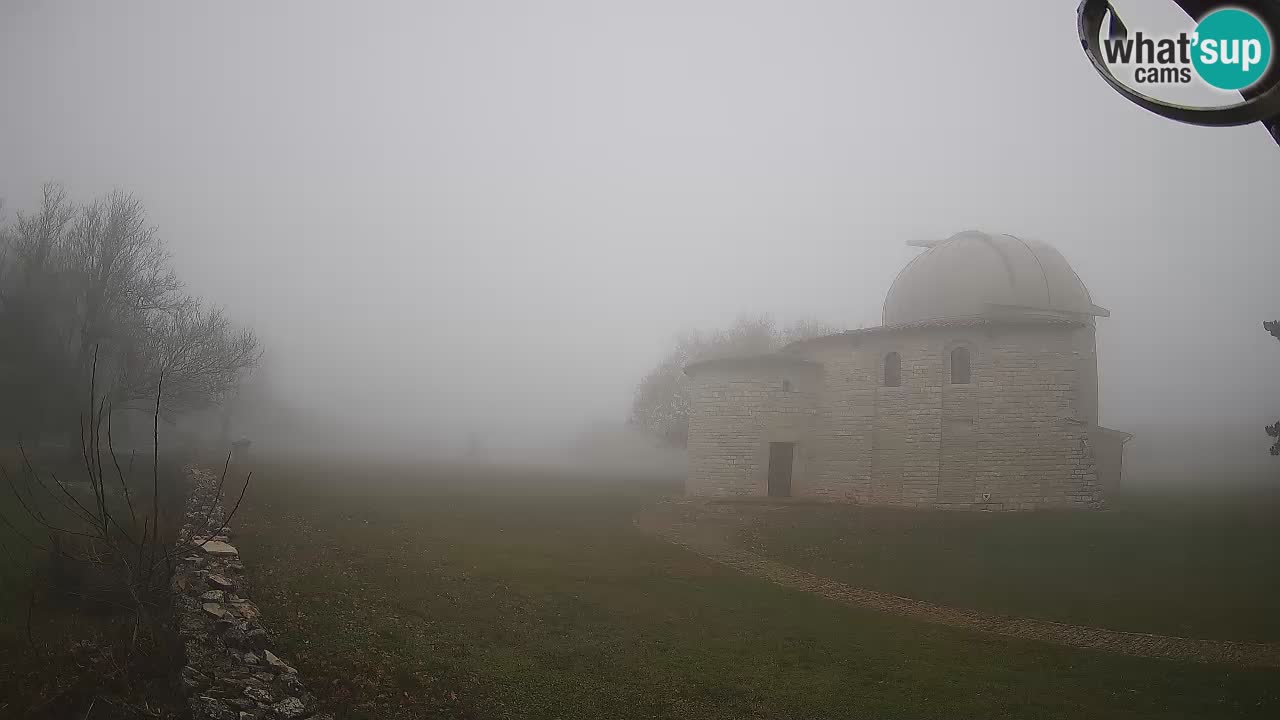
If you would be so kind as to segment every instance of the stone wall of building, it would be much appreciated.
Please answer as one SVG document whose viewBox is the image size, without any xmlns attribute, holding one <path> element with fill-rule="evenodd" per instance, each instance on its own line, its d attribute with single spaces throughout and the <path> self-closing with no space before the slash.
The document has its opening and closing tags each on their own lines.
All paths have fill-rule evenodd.
<svg viewBox="0 0 1280 720">
<path fill-rule="evenodd" d="M 768 494 L 769 443 L 774 442 L 792 442 L 796 444 L 792 481 L 793 495 L 809 495 L 808 470 L 813 461 L 812 437 L 816 399 L 821 389 L 820 371 L 815 366 L 742 367 L 730 365 L 703 368 L 691 377 L 692 401 L 689 422 L 689 476 L 686 490 L 689 495 L 720 497 Z"/>
<path fill-rule="evenodd" d="M 790 352 L 821 365 L 813 391 L 790 398 L 774 394 L 781 375 L 745 371 L 700 374 L 695 380 L 694 407 L 690 427 L 690 495 L 765 495 L 768 442 L 786 439 L 773 427 L 796 428 L 798 462 L 792 494 L 840 501 L 920 507 L 1018 509 L 1095 506 L 1103 499 L 1089 429 L 1096 419 L 1096 374 L 1091 340 L 1084 348 L 1079 326 L 1060 324 L 980 325 L 856 333 L 797 346 Z M 970 383 L 951 383 L 951 351 L 964 346 L 972 357 Z M 891 351 L 900 354 L 901 386 L 884 386 L 884 360 Z"/>
</svg>

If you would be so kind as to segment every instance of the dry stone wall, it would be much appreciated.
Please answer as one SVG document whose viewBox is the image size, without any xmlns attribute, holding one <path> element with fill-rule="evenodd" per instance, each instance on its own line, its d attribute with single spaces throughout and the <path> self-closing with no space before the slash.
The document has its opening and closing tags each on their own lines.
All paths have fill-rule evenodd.
<svg viewBox="0 0 1280 720">
<path fill-rule="evenodd" d="M 333 720 L 331 715 L 319 711 L 316 697 L 309 693 L 294 668 L 273 651 L 272 635 L 263 624 L 258 608 L 247 596 L 244 568 L 237 549 L 229 541 L 230 530 L 224 526 L 224 510 L 217 498 L 218 477 L 214 473 L 191 467 L 185 469 L 191 484 L 184 525 L 178 538 L 179 548 L 195 548 L 178 556 L 173 580 L 174 600 L 179 636 L 185 648 L 186 665 L 180 672 L 180 682 L 189 699 L 192 720 Z"/>
</svg>

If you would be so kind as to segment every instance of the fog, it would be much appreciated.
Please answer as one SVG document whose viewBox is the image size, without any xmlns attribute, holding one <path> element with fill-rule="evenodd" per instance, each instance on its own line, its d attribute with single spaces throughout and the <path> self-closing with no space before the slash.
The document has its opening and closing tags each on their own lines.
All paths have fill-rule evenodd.
<svg viewBox="0 0 1280 720">
<path fill-rule="evenodd" d="M 274 3 L 56 2 L 5 0 L 0 5 L 0 192 L 8 213 L 35 205 L 43 181 L 58 181 L 83 200 L 118 186 L 143 198 L 188 286 L 261 333 L 273 389 L 291 405 L 360 442 L 449 450 L 480 430 L 492 447 L 546 449 L 567 442 L 583 429 L 624 421 L 634 385 L 684 329 L 724 326 L 741 313 L 771 313 L 782 322 L 807 316 L 849 328 L 878 324 L 884 293 L 900 268 L 918 252 L 904 243 L 975 228 L 1042 238 L 1061 250 L 1111 317 L 1098 320 L 1103 424 L 1137 433 L 1130 456 L 1148 468 L 1221 460 L 1260 466 L 1268 461 L 1262 425 L 1280 413 L 1280 346 L 1260 322 L 1279 317 L 1280 150 L 1260 126 L 1211 130 L 1175 124 L 1128 104 L 1095 75 L 1075 38 L 1075 1 L 869 6 L 839 1 Z M 1121 6 L 1166 21 L 1171 3 L 1134 1 Z"/>
</svg>

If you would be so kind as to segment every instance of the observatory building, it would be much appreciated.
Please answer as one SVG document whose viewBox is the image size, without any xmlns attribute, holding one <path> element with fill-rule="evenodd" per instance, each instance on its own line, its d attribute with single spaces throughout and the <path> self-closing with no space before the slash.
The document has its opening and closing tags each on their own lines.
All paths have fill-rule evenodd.
<svg viewBox="0 0 1280 720">
<path fill-rule="evenodd" d="M 688 495 L 719 497 L 747 496 L 808 497 L 847 502 L 919 507 L 1006 510 L 1098 506 L 1120 483 L 1123 445 L 1130 435 L 1099 426 L 1095 317 L 1107 317 L 1064 257 L 1047 243 L 970 230 L 932 243 L 896 277 L 884 302 L 882 325 L 794 343 L 773 354 L 699 361 L 685 368 L 691 383 Z"/>
</svg>

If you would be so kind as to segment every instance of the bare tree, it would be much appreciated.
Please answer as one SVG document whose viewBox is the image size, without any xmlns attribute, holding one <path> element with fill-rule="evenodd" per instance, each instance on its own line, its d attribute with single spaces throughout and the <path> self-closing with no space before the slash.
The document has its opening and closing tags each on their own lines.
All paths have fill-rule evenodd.
<svg viewBox="0 0 1280 720">
<path fill-rule="evenodd" d="M 672 351 L 638 383 L 634 395 L 629 423 L 658 439 L 663 444 L 680 447 L 687 445 L 690 390 L 683 368 L 693 362 L 715 358 L 761 354 L 772 352 L 789 343 L 838 332 L 835 328 L 814 320 L 803 320 L 780 329 L 768 314 L 758 317 L 741 316 L 729 329 L 708 333 L 692 332 L 679 335 Z"/>
<path fill-rule="evenodd" d="M 8 413 L 10 426 L 20 418 L 24 426 L 44 429 L 49 423 L 31 422 L 31 415 L 47 407 L 52 415 L 74 415 L 74 388 L 85 386 L 93 366 L 107 402 L 117 409 L 143 409 L 162 372 L 169 387 L 161 411 L 166 416 L 219 404 L 259 359 L 259 342 L 251 331 L 235 329 L 222 310 L 208 307 L 186 293 L 170 264 L 170 256 L 139 199 L 117 190 L 82 206 L 72 205 L 61 186 L 45 185 L 41 208 L 33 214 L 19 214 L 0 263 L 0 341 L 0 363 L 29 395 Z"/>
<path fill-rule="evenodd" d="M 234 328 L 220 308 L 204 308 L 198 300 L 188 297 L 165 313 L 154 318 L 152 327 L 141 339 L 143 344 L 130 350 L 117 375 L 113 401 L 133 408 L 148 397 L 148 388 L 156 386 L 163 375 L 166 390 L 161 409 L 163 414 L 202 409 L 225 401 L 248 372 L 256 366 L 261 356 L 258 340 L 251 330 Z"/>
<path fill-rule="evenodd" d="M 40 209 L 33 214 L 18 213 L 15 227 L 2 231 L 3 247 L 0 251 L 0 368 L 0 388 L 6 400 L 0 404 L 0 428 L 9 436 L 20 427 L 26 430 L 28 439 L 35 441 L 65 412 L 72 411 L 70 387 L 74 387 L 68 351 L 75 334 L 73 292 L 74 280 L 66 270 L 60 254 L 75 211 L 63 190 L 55 185 L 45 185 Z"/>
<path fill-rule="evenodd" d="M 99 359 L 117 364 L 130 347 L 154 331 L 157 318 L 174 310 L 183 300 L 179 292 L 181 285 L 169 264 L 170 258 L 154 227 L 148 226 L 144 209 L 138 200 L 117 190 L 78 209 L 75 221 L 67 234 L 62 253 L 66 271 L 76 277 L 75 296 L 77 335 L 73 349 L 75 365 L 87 373 L 89 359 L 97 349 Z"/>
<path fill-rule="evenodd" d="M 215 531 L 199 538 L 180 538 L 174 543 L 160 531 L 164 522 L 160 508 L 158 420 L 164 384 L 158 385 L 154 399 L 153 442 L 150 488 L 135 496 L 142 486 L 133 482 L 133 458 L 124 464 L 115 450 L 107 400 L 97 393 L 95 368 L 91 368 L 87 409 L 79 416 L 81 465 L 87 492 L 54 474 L 38 470 L 24 446 L 20 445 L 21 465 L 14 473 L 0 463 L 0 477 L 34 533 L 25 532 L 17 522 L 0 512 L 0 525 L 34 549 L 48 554 L 54 568 L 72 566 L 76 575 L 92 575 L 102 580 L 89 594 L 79 593 L 83 600 L 106 603 L 131 614 L 133 623 L 129 652 L 136 646 L 140 630 L 156 631 L 154 620 L 162 613 L 173 572 L 172 558 L 204 546 L 227 526 L 247 491 L 253 473 L 247 475 L 236 502 Z M 230 453 L 208 512 L 221 508 Z M 211 527 L 208 516 L 198 527 Z"/>
</svg>

